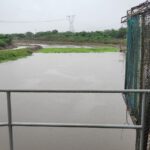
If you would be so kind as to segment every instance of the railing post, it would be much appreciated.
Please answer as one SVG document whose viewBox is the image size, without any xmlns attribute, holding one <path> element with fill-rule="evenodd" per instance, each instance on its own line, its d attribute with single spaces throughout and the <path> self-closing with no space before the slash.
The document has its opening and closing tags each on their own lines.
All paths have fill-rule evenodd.
<svg viewBox="0 0 150 150">
<path fill-rule="evenodd" d="M 142 93 L 142 103 L 141 116 L 141 123 L 142 127 L 140 133 L 140 150 L 144 150 L 144 142 L 145 138 L 144 140 L 145 126 L 145 106 L 146 102 L 145 97 L 145 93 Z"/>
<path fill-rule="evenodd" d="M 14 150 L 13 143 L 13 133 L 12 120 L 12 114 L 11 101 L 11 92 L 7 92 L 7 105 L 8 119 L 8 126 L 9 136 L 9 140 L 10 150 Z"/>
</svg>

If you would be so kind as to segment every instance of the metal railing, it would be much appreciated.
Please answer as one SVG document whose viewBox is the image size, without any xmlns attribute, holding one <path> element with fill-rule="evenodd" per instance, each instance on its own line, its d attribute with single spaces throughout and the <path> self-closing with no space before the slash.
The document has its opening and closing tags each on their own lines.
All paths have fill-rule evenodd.
<svg viewBox="0 0 150 150">
<path fill-rule="evenodd" d="M 7 104 L 8 118 L 8 122 L 2 122 L 0 123 L 0 127 L 4 127 L 8 126 L 9 134 L 9 138 L 10 150 L 14 150 L 13 133 L 13 127 L 17 126 L 32 127 L 54 127 L 73 128 L 95 128 L 120 129 L 133 129 L 140 130 L 140 150 L 144 150 L 143 145 L 145 138 L 144 140 L 144 136 L 145 110 L 145 95 L 146 93 L 150 93 L 150 90 L 10 90 L 6 89 L 8 90 L 0 90 L 0 93 L 6 93 L 7 95 Z M 51 123 L 43 123 L 25 122 L 13 122 L 12 119 L 12 114 L 11 97 L 11 93 L 88 93 L 93 93 L 97 94 L 104 93 L 110 94 L 115 93 L 120 93 L 124 94 L 129 93 L 138 93 L 142 94 L 142 102 L 141 121 L 141 125 L 133 125 L 115 124 L 77 124 Z"/>
</svg>

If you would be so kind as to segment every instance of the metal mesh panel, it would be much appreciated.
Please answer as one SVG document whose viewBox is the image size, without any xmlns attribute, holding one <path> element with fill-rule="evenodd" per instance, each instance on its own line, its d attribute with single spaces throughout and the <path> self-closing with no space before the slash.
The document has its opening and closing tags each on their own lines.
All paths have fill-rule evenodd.
<svg viewBox="0 0 150 150">
<path fill-rule="evenodd" d="M 142 48 L 143 46 L 142 61 L 142 76 L 141 81 L 142 79 L 141 87 L 145 89 L 150 89 L 150 13 L 148 12 L 144 14 L 143 15 L 143 43 Z M 145 124 L 145 138 L 148 139 L 148 134 L 146 133 L 149 133 L 150 127 L 150 94 L 147 94 L 146 97 L 146 106 L 145 111 L 146 109 L 146 114 L 145 119 L 146 117 Z M 148 143 L 150 143 L 149 141 Z M 146 146 L 146 143 L 145 144 Z"/>
<path fill-rule="evenodd" d="M 126 63 L 126 73 L 125 88 L 128 89 L 140 89 L 140 79 L 141 61 L 141 25 L 141 17 L 139 16 L 133 16 L 128 19 L 128 29 L 127 42 L 127 46 Z M 134 118 L 135 121 L 137 121 L 137 118 L 139 114 L 139 109 L 138 104 L 139 106 L 139 101 L 136 99 L 139 99 L 139 95 L 132 93 L 126 95 L 126 102 L 131 114 Z"/>
<path fill-rule="evenodd" d="M 150 89 L 150 11 L 149 7 L 150 3 L 145 3 L 148 5 L 142 12 L 135 14 L 133 10 L 131 8 L 131 12 L 127 18 L 128 27 L 127 44 L 126 65 L 125 89 Z M 126 95 L 125 99 L 131 115 L 134 123 L 136 124 L 140 124 L 141 120 L 141 115 L 140 117 L 141 111 L 141 96 L 136 94 L 126 94 Z M 150 126 L 150 94 L 146 94 L 146 105 L 145 112 L 146 110 L 144 133 L 145 133 L 144 148 L 146 150 L 146 148 L 150 147 L 149 145 L 150 141 L 149 142 Z M 137 131 L 137 150 L 139 149 L 139 138 L 140 136 L 139 131 Z"/>
<path fill-rule="evenodd" d="M 142 78 L 142 88 L 149 89 L 150 87 L 150 13 L 146 13 L 145 15 L 144 13 L 143 20 L 143 43 L 142 48 L 143 46 L 142 55 L 142 75 L 143 73 Z"/>
<path fill-rule="evenodd" d="M 127 11 L 127 16 L 122 17 L 121 21 L 122 23 L 127 22 L 128 26 L 127 44 L 126 65 L 125 85 L 125 89 L 150 89 L 150 1 L 148 0 L 147 1 L 136 6 Z M 125 100 L 130 113 L 134 124 L 140 124 L 141 122 L 141 95 L 131 94 L 125 94 Z M 150 150 L 150 98 L 150 94 L 146 94 L 145 97 L 146 104 L 145 108 L 144 131 L 144 139 L 142 147 L 145 150 Z M 139 130 L 137 130 L 136 141 L 136 150 L 140 150 L 140 142 L 139 142 L 141 135 Z"/>
</svg>

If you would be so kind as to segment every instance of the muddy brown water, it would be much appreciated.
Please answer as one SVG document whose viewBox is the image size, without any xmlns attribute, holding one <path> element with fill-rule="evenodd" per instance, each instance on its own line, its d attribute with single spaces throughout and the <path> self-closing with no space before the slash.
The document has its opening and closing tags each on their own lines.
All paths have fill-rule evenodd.
<svg viewBox="0 0 150 150">
<path fill-rule="evenodd" d="M 120 53 L 103 53 L 71 54 L 41 54 L 39 53 L 25 58 L 0 64 L 0 88 L 3 89 L 79 89 L 106 89 L 123 89 L 124 85 L 124 54 Z M 87 123 L 91 124 L 98 123 L 109 123 L 126 124 L 126 107 L 121 94 L 45 94 L 23 93 L 18 94 L 14 93 L 12 97 L 13 121 L 49 122 L 64 123 Z M 50 128 L 22 127 L 14 127 L 14 144 L 15 150 L 134 150 L 135 140 L 135 130 L 99 129 Z M 8 139 L 8 132 L 6 127 L 0 127 L 0 150 L 9 150 Z M 6 95 L 2 92 L 0 95 L 0 121 L 7 121 L 6 106 Z M 129 115 L 127 120 L 132 124 Z"/>
</svg>

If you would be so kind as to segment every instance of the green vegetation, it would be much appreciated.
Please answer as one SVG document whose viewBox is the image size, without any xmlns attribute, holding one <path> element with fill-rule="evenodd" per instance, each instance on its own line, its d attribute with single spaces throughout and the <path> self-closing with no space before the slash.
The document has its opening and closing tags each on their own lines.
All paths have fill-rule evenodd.
<svg viewBox="0 0 150 150">
<path fill-rule="evenodd" d="M 17 50 L 0 50 L 0 62 L 2 62 L 12 60 L 16 60 L 16 59 L 28 56 L 32 54 L 32 51 L 28 49 L 19 49 Z"/>
<path fill-rule="evenodd" d="M 59 32 L 56 30 L 44 32 L 38 32 L 36 33 L 28 32 L 24 34 L 0 34 L 0 49 L 7 49 L 11 47 L 12 45 L 12 41 L 20 42 L 21 41 L 27 42 L 28 41 L 32 43 L 40 42 L 40 43 L 44 42 L 48 44 L 52 43 L 71 44 L 92 44 L 105 45 L 105 44 L 109 45 L 108 47 L 94 48 L 51 48 L 41 49 L 36 52 L 49 53 L 84 53 L 97 52 L 95 53 L 102 52 L 114 52 L 118 51 L 118 49 L 114 47 L 109 46 L 111 45 L 118 44 L 125 45 L 126 41 L 126 37 L 127 29 L 125 28 L 121 28 L 117 30 L 111 29 L 113 30 L 109 30 L 90 32 L 84 32 L 86 31 L 73 33 L 71 32 Z M 28 49 L 21 49 L 17 50 L 1 50 L 0 53 L 0 62 L 11 60 L 16 60 L 16 59 L 31 55 L 33 51 Z"/>
<path fill-rule="evenodd" d="M 38 52 L 45 53 L 91 53 L 89 52 L 93 53 L 106 52 L 117 52 L 118 50 L 117 48 L 111 47 L 103 47 L 101 48 L 47 48 L 38 50 Z"/>
<path fill-rule="evenodd" d="M 24 34 L 11 34 L 10 36 L 15 40 L 23 40 L 36 41 L 40 42 L 45 41 L 51 43 L 76 43 L 74 44 L 83 43 L 87 43 L 110 44 L 120 44 L 120 40 L 124 41 L 123 42 L 124 45 L 125 43 L 125 41 L 127 30 L 126 28 L 121 28 L 117 30 L 111 29 L 113 30 L 109 30 L 90 32 L 84 32 L 86 31 L 80 32 L 74 32 L 76 33 L 68 32 L 59 32 L 56 30 L 44 32 L 38 32 L 34 34 L 35 33 L 29 32 L 28 32 Z"/>
<path fill-rule="evenodd" d="M 41 49 L 35 52 L 46 53 L 91 53 L 108 52 L 117 52 L 118 50 L 117 48 L 113 47 L 103 47 L 99 48 L 49 48 Z M 33 52 L 32 50 L 28 49 L 19 49 L 17 50 L 0 50 L 0 62 L 3 62 L 11 60 L 15 60 L 19 58 L 24 58 L 22 57 L 30 56 Z"/>
<path fill-rule="evenodd" d="M 4 48 L 12 44 L 12 39 L 10 35 L 4 35 L 0 34 L 0 48 Z"/>
</svg>

